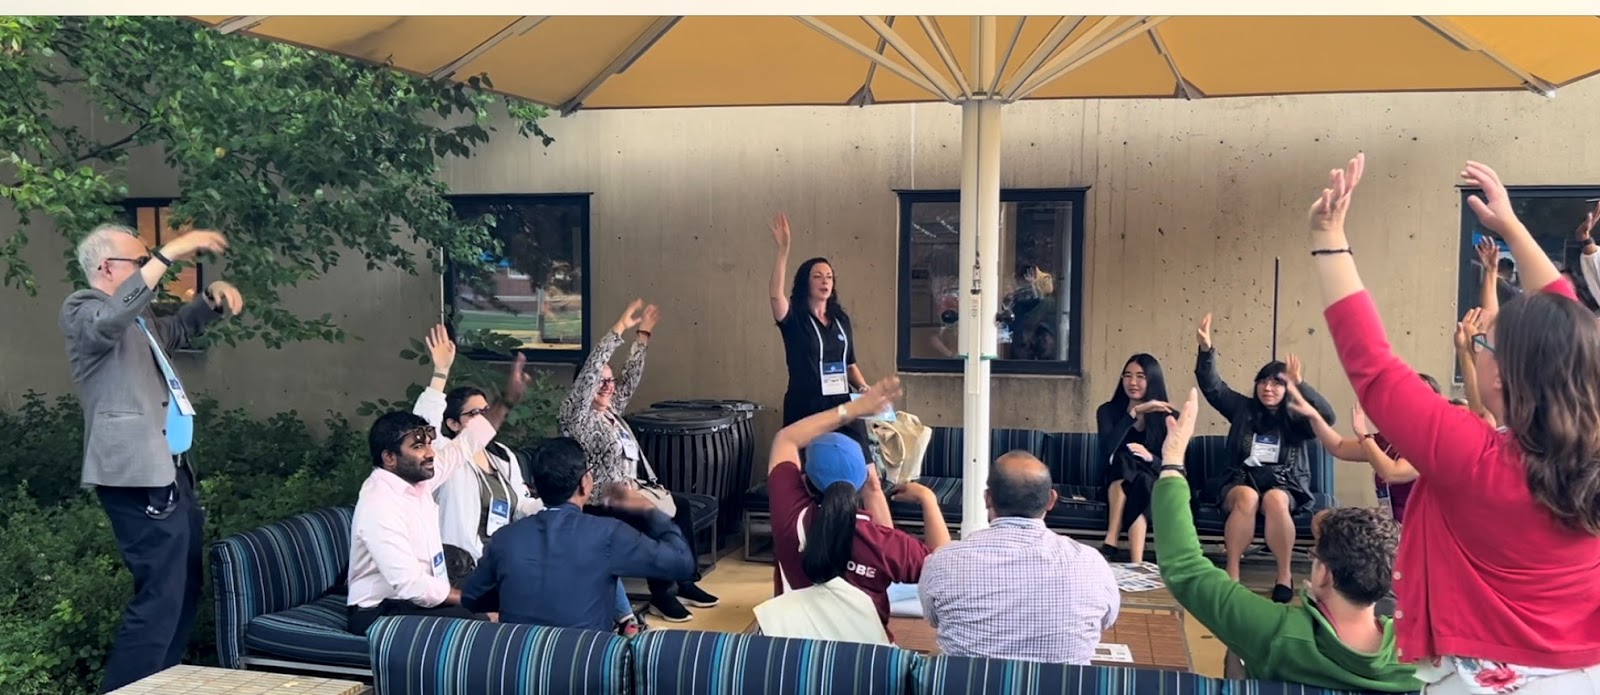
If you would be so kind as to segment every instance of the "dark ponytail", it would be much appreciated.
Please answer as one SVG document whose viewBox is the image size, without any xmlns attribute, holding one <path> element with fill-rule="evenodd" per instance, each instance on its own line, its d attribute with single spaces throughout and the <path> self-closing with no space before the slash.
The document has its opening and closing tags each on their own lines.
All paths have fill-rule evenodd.
<svg viewBox="0 0 1600 695">
<path fill-rule="evenodd" d="M 847 482 L 836 482 L 825 490 L 815 516 L 806 532 L 805 546 L 802 552 L 802 567 L 805 575 L 814 584 L 822 584 L 844 574 L 853 554 L 856 518 L 861 502 L 859 491 Z"/>
</svg>

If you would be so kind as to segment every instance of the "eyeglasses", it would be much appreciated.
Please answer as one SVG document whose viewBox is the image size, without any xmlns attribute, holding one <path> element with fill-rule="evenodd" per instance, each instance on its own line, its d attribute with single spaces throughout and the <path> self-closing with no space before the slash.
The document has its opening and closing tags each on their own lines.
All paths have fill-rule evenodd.
<svg viewBox="0 0 1600 695">
<path fill-rule="evenodd" d="M 1472 337 L 1472 345 L 1475 352 L 1487 351 L 1492 355 L 1496 354 L 1495 348 L 1487 342 L 1487 334 L 1477 334 Z"/>
<path fill-rule="evenodd" d="M 460 415 L 460 420 L 465 420 L 472 417 L 482 415 L 488 411 L 487 407 L 479 408 L 463 411 Z"/>
<path fill-rule="evenodd" d="M 128 258 L 116 257 L 103 259 L 102 268 L 106 263 L 117 262 L 125 262 L 133 264 L 137 266 L 143 266 L 151 260 L 151 256 L 145 255 L 135 258 Z"/>
<path fill-rule="evenodd" d="M 603 378 L 599 381 L 601 385 L 614 385 L 617 380 L 613 377 L 608 378 Z"/>
<path fill-rule="evenodd" d="M 400 435 L 394 442 L 395 446 L 403 445 L 407 438 L 415 436 L 416 439 L 415 444 L 426 445 L 436 438 L 436 429 L 430 425 L 423 425 Z"/>
</svg>

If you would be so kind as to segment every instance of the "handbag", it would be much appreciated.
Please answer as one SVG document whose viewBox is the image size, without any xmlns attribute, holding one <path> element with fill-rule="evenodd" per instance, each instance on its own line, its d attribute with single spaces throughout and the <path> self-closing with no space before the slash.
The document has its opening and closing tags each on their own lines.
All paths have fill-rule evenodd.
<svg viewBox="0 0 1600 695">
<path fill-rule="evenodd" d="M 880 477 L 892 485 L 900 485 L 917 480 L 920 476 L 925 454 L 933 435 L 932 428 L 924 426 L 917 416 L 901 411 L 894 422 L 869 421 L 869 432 L 876 441 L 875 462 L 879 469 Z"/>
<path fill-rule="evenodd" d="M 669 517 L 675 517 L 677 509 L 671 492 L 659 483 L 654 472 L 647 459 L 641 454 L 639 461 L 646 473 L 647 479 L 636 479 L 636 485 L 640 493 L 654 505 L 657 509 Z"/>
</svg>

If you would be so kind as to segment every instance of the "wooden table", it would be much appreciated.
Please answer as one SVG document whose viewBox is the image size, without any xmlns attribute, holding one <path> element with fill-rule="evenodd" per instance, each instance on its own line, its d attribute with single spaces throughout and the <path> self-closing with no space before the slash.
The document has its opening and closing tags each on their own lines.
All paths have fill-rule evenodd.
<svg viewBox="0 0 1600 695">
<path fill-rule="evenodd" d="M 371 693 L 371 688 L 364 683 L 311 676 L 299 676 L 274 673 L 184 665 L 179 665 L 114 691 L 118 695 L 204 695 L 228 693 L 235 695 L 363 695 Z"/>
<path fill-rule="evenodd" d="M 1133 609 L 1123 611 L 1112 628 L 1103 633 L 1101 643 L 1127 645 L 1134 662 L 1094 661 L 1095 665 L 1156 668 L 1187 671 L 1192 667 L 1184 631 L 1182 614 L 1174 611 Z M 923 618 L 890 618 L 889 627 L 894 636 L 896 645 L 904 649 L 934 655 L 939 653 L 936 632 Z"/>
</svg>

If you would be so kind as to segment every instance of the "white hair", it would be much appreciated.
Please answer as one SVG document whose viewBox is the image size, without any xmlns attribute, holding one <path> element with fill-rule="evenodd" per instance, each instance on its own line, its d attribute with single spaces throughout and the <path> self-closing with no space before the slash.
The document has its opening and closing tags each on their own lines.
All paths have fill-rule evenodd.
<svg viewBox="0 0 1600 695">
<path fill-rule="evenodd" d="M 98 226 L 85 237 L 78 245 L 76 251 L 77 260 L 86 276 L 91 276 L 105 261 L 116 253 L 115 234 L 124 234 L 137 238 L 137 232 L 124 225 L 116 223 L 107 223 Z"/>
</svg>

